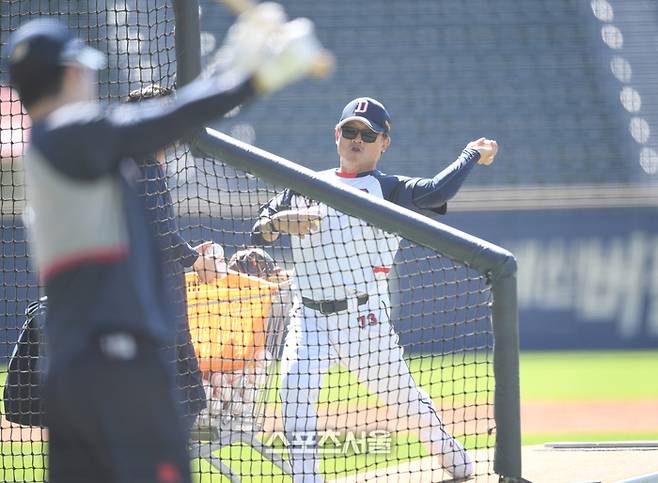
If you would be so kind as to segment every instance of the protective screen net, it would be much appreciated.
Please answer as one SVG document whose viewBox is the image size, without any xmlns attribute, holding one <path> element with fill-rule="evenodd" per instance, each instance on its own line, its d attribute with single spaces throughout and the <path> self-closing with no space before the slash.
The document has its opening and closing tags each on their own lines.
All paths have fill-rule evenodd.
<svg viewBox="0 0 658 483">
<path fill-rule="evenodd" d="M 493 473 L 493 403 L 491 294 L 486 280 L 462 264 L 303 197 L 293 197 L 322 219 L 315 236 L 283 236 L 269 244 L 252 236 L 263 205 L 291 186 L 275 186 L 236 170 L 218 160 L 195 158 L 184 145 L 167 149 L 165 167 L 145 171 L 144 191 L 153 201 L 162 236 L 177 234 L 194 246 L 211 240 L 219 268 L 230 272 L 206 284 L 192 267 L 177 266 L 179 298 L 186 297 L 192 345 L 179 353 L 188 416 L 199 416 L 194 424 L 191 467 L 196 480 L 219 479 L 220 472 L 255 481 L 270 481 L 290 471 L 287 460 L 308 470 L 319 460 L 319 472 L 329 480 L 364 481 L 388 474 L 392 480 L 438 467 L 431 480 L 449 477 L 439 467 L 449 468 L 464 445 L 480 482 Z M 465 188 L 507 187 L 629 184 L 654 185 L 657 173 L 655 68 L 646 55 L 656 34 L 658 13 L 653 2 L 551 0 L 515 1 L 412 0 L 367 2 L 367 23 L 348 1 L 314 2 L 285 1 L 290 16 L 309 16 L 316 23 L 320 38 L 338 57 L 337 73 L 329 80 L 300 84 L 235 111 L 217 123 L 219 130 L 320 171 L 336 166 L 334 126 L 346 101 L 365 94 L 383 100 L 393 117 L 392 145 L 380 162 L 381 171 L 421 177 L 432 176 L 454 160 L 466 143 L 484 134 L 504 142 L 505 161 L 491 168 L 477 167 L 468 178 Z M 129 92 L 155 82 L 168 88 L 175 84 L 174 15 L 171 3 L 163 0 L 75 1 L 18 0 L 0 3 L 0 42 L 4 54 L 9 33 L 34 16 L 54 15 L 90 44 L 108 55 L 109 67 L 101 72 L 99 97 L 106 103 L 125 100 Z M 39 284 L 30 267 L 23 217 L 25 201 L 21 154 L 29 137 L 29 122 L 9 85 L 5 62 L 0 68 L 2 130 L 0 295 L 0 378 L 4 381 L 11 356 L 26 318 L 38 328 L 45 306 L 28 305 L 39 300 Z M 32 349 L 40 342 L 38 330 L 25 330 L 17 413 L 26 425 L 7 422 L 8 402 L 3 404 L 0 480 L 44 481 L 48 433 L 38 427 L 37 391 L 26 375 L 40 369 Z M 202 61 L 208 62 L 234 17 L 216 1 L 201 1 Z M 436 438 L 413 428 L 421 420 L 444 423 L 440 450 Z M 198 386 L 191 351 L 202 369 Z M 450 211 L 441 221 L 451 224 Z M 488 203 L 480 197 L 476 209 Z"/>
</svg>

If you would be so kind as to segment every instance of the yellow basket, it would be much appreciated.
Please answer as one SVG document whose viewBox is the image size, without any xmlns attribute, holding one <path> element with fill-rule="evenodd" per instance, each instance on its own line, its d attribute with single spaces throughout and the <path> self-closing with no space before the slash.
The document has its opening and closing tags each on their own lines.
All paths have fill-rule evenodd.
<svg viewBox="0 0 658 483">
<path fill-rule="evenodd" d="M 226 373 L 239 370 L 254 360 L 257 353 L 265 348 L 267 324 L 273 296 L 277 290 L 277 285 L 261 279 L 237 273 L 230 273 L 224 278 L 208 284 L 201 283 L 195 273 L 186 273 L 188 319 L 192 338 L 201 371 L 220 372 Z"/>
</svg>

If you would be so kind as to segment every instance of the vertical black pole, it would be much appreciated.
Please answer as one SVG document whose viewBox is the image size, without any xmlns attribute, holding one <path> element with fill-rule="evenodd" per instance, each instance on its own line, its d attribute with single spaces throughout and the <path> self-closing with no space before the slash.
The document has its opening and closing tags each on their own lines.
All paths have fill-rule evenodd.
<svg viewBox="0 0 658 483">
<path fill-rule="evenodd" d="M 199 0 L 173 0 L 173 4 L 175 16 L 175 41 L 177 68 L 177 86 L 180 87 L 190 82 L 200 74 L 201 70 L 199 6 Z"/>
<path fill-rule="evenodd" d="M 518 478 L 522 476 L 521 451 L 520 399 L 519 366 L 519 343 L 516 268 L 493 281 L 492 291 L 493 299 L 492 315 L 494 331 L 494 356 L 495 400 L 496 443 L 494 463 L 494 471 L 500 475 L 512 478 Z"/>
</svg>

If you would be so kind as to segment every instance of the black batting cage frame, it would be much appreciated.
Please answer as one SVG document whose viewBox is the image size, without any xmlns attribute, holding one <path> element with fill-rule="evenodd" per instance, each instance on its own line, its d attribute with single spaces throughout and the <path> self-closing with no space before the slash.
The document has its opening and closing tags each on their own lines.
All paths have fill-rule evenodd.
<svg viewBox="0 0 658 483">
<path fill-rule="evenodd" d="M 408 210 L 348 187 L 334 185 L 320 179 L 314 171 L 214 130 L 207 128 L 190 140 L 195 154 L 220 159 L 233 167 L 254 175 L 276 185 L 291 187 L 296 191 L 390 232 L 395 233 L 437 252 L 478 272 L 490 282 L 492 295 L 492 316 L 494 340 L 494 369 L 495 387 L 494 404 L 496 431 L 494 470 L 504 481 L 521 480 L 521 450 L 517 278 L 517 264 L 514 255 L 503 248 Z M 201 58 L 199 16 L 199 4 L 197 0 L 173 0 L 176 19 L 176 36 L 177 83 L 182 86 L 201 73 Z"/>
</svg>

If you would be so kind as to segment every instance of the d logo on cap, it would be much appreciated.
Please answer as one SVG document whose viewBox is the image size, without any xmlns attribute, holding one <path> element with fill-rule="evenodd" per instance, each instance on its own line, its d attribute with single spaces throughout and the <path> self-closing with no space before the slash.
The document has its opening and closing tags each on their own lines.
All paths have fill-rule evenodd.
<svg viewBox="0 0 658 483">
<path fill-rule="evenodd" d="M 391 122 L 390 117 L 383 104 L 375 99 L 367 97 L 362 97 L 351 100 L 344 108 L 341 117 L 335 128 L 339 128 L 349 121 L 359 121 L 364 123 L 372 130 L 379 133 L 383 132 L 388 133 L 391 127 Z"/>
<path fill-rule="evenodd" d="M 354 110 L 354 113 L 363 113 L 367 112 L 368 106 L 368 101 L 366 100 L 360 100 L 357 104 Z"/>
</svg>

